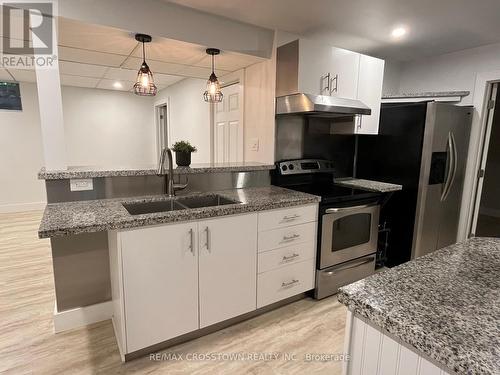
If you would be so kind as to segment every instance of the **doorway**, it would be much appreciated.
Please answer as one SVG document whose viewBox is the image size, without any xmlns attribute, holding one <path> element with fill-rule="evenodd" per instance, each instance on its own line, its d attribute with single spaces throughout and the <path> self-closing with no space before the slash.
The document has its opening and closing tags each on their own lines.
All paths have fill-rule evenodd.
<svg viewBox="0 0 500 375">
<path fill-rule="evenodd" d="M 222 102 L 216 104 L 214 110 L 214 121 L 213 154 L 214 162 L 219 163 L 243 162 L 244 159 L 243 150 L 244 131 L 243 126 L 243 108 L 242 85 L 238 82 L 222 87 L 223 98 Z"/>
<path fill-rule="evenodd" d="M 156 154 L 158 161 L 159 159 L 163 148 L 168 147 L 169 143 L 168 113 L 167 103 L 161 103 L 156 105 L 155 106 L 156 132 Z"/>
<path fill-rule="evenodd" d="M 477 191 L 475 199 L 474 216 L 471 233 L 476 236 L 500 237 L 500 87 L 500 83 L 494 83 L 491 88 L 491 93 L 488 103 L 488 109 L 486 131 L 484 137 L 484 147 L 482 153 L 482 157 L 481 164 L 478 176 Z"/>
</svg>

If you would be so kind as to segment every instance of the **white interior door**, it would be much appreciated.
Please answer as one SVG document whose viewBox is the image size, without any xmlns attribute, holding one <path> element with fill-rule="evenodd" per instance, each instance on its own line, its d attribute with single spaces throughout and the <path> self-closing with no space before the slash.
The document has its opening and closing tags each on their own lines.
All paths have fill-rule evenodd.
<svg viewBox="0 0 500 375">
<path fill-rule="evenodd" d="M 214 161 L 219 163 L 238 162 L 243 162 L 243 133 L 242 86 L 238 83 L 224 87 L 222 90 L 224 96 L 222 102 L 216 104 L 214 118 Z"/>
</svg>

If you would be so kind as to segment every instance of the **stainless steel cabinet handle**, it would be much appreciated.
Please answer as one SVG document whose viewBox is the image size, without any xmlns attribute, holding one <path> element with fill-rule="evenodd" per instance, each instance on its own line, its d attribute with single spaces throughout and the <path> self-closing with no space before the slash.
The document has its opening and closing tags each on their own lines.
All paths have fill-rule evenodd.
<svg viewBox="0 0 500 375">
<path fill-rule="evenodd" d="M 294 279 L 289 282 L 282 282 L 282 283 L 281 287 L 284 288 L 290 287 L 300 282 L 298 281 L 300 280 Z"/>
<path fill-rule="evenodd" d="M 291 254 L 293 255 L 285 256 L 283 256 L 282 260 L 283 262 L 287 262 L 293 260 L 298 257 L 299 257 L 299 254 L 295 253 Z"/>
<path fill-rule="evenodd" d="M 189 230 L 190 240 L 189 250 L 192 252 L 193 256 L 195 255 L 194 246 L 194 232 L 192 228 Z"/>
<path fill-rule="evenodd" d="M 208 227 L 206 227 L 204 231 L 206 232 L 206 241 L 205 246 L 208 252 L 211 252 L 210 245 L 210 232 Z"/>
<path fill-rule="evenodd" d="M 332 208 L 326 209 L 325 213 L 334 213 L 341 212 L 350 211 L 366 208 L 378 205 L 376 203 L 374 204 L 370 204 L 364 205 L 354 206 L 339 208 Z"/>
<path fill-rule="evenodd" d="M 294 219 L 300 218 L 300 215 L 296 214 L 291 215 L 285 216 L 284 216 L 282 220 L 282 222 L 286 222 L 296 220 Z"/>
<path fill-rule="evenodd" d="M 331 73 L 327 73 L 327 74 L 321 77 L 320 81 L 320 94 L 322 95 L 325 91 L 329 93 L 331 92 L 330 81 L 331 83 L 330 74 Z M 323 82 L 326 80 L 327 83 L 325 87 L 323 87 Z"/>
<path fill-rule="evenodd" d="M 330 91 L 330 95 L 332 95 L 333 92 L 338 92 L 338 74 L 337 74 L 332 78 L 330 80 L 329 87 Z M 333 88 L 333 82 L 335 82 L 335 86 Z"/>
<path fill-rule="evenodd" d="M 286 236 L 288 235 L 283 236 L 283 241 L 291 241 L 296 239 L 300 237 L 300 235 L 298 234 L 292 234 L 294 235 L 290 235 Z"/>
</svg>

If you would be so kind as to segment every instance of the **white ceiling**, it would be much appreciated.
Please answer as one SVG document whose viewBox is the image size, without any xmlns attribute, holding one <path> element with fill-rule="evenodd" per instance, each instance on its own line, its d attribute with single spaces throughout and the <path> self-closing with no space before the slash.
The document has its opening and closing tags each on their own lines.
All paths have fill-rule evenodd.
<svg viewBox="0 0 500 375">
<path fill-rule="evenodd" d="M 500 42 L 500 0 L 315 0 L 309 1 L 295 0 L 164 0 L 233 19 L 268 28 L 277 29 L 324 40 L 333 45 L 381 57 L 404 61 Z M 409 31 L 406 37 L 396 41 L 391 36 L 392 29 L 399 25 L 405 25 Z"/>
<path fill-rule="evenodd" d="M 59 65 L 62 85 L 105 89 L 125 91 L 130 91 L 136 79 L 137 72 L 142 62 L 142 46 L 134 39 L 134 33 L 104 26 L 87 24 L 59 17 L 58 25 Z M 153 72 L 155 83 L 160 90 L 187 77 L 207 79 L 211 72 L 211 60 L 204 50 L 208 47 L 164 38 L 157 38 L 153 37 L 153 42 L 146 44 L 146 59 L 148 64 Z M 258 57 L 223 51 L 216 58 L 216 73 L 219 77 L 264 60 Z M 31 70 L 0 69 L 0 79 L 24 82 L 36 82 L 35 72 Z"/>
</svg>

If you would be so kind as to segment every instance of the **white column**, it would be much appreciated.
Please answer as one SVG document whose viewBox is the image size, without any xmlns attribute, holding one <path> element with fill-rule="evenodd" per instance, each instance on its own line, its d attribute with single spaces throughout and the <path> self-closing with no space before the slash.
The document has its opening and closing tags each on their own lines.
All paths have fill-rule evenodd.
<svg viewBox="0 0 500 375">
<path fill-rule="evenodd" d="M 44 67 L 36 67 L 36 76 L 38 95 L 41 129 L 45 166 L 47 170 L 56 170 L 67 169 L 66 147 L 65 140 L 63 115 L 61 90 L 59 70 L 59 66 L 56 60 L 55 65 L 50 68 Z M 57 41 L 56 21 L 52 18 L 55 42 Z M 56 42 L 53 45 L 53 54 L 58 57 L 58 47 Z"/>
</svg>

